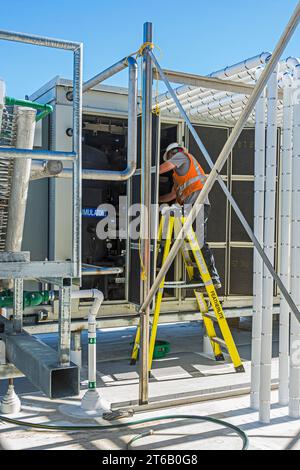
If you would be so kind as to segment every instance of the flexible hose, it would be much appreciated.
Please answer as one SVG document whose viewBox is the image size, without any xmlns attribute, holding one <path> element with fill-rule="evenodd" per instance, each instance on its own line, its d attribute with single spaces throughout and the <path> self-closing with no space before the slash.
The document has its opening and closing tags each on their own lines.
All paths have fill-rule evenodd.
<svg viewBox="0 0 300 470">
<path fill-rule="evenodd" d="M 241 450 L 247 450 L 249 443 L 249 441 L 246 433 L 238 427 L 230 423 L 212 417 L 195 415 L 167 415 L 165 416 L 152 417 L 130 422 L 106 425 L 74 425 L 70 426 L 58 425 L 50 425 L 31 423 L 1 416 L 0 415 L 0 420 L 7 423 L 30 428 L 35 429 L 71 431 L 96 430 L 105 430 L 121 428 L 153 422 L 174 419 L 187 419 L 211 422 L 232 430 L 241 438 L 243 445 Z M 127 445 L 128 450 L 134 442 L 147 436 L 153 434 L 153 430 L 149 432 L 140 434 L 131 439 Z"/>
</svg>

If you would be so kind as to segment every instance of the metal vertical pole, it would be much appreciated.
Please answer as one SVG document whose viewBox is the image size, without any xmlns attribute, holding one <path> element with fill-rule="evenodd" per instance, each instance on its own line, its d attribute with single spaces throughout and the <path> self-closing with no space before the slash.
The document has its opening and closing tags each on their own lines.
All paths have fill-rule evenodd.
<svg viewBox="0 0 300 470">
<path fill-rule="evenodd" d="M 15 278 L 13 281 L 13 328 L 14 332 L 18 333 L 22 333 L 23 321 L 23 279 L 21 278 Z"/>
<path fill-rule="evenodd" d="M 145 47 L 143 54 L 142 63 L 143 64 L 142 77 L 142 169 L 141 173 L 142 203 L 141 243 L 142 249 L 143 271 L 144 271 L 142 299 L 145 300 L 149 293 L 150 289 L 151 261 L 151 168 L 152 164 L 151 160 L 152 154 L 152 62 L 148 52 L 149 47 Z M 145 310 L 141 314 L 140 370 L 139 391 L 139 400 L 140 404 L 148 403 L 148 366 L 149 344 L 149 328 L 150 306 L 149 304 Z M 144 43 L 148 42 L 152 43 L 152 23 L 148 22 L 144 24 Z"/>
<path fill-rule="evenodd" d="M 290 289 L 291 237 L 291 206 L 292 174 L 292 119 L 293 115 L 292 108 L 292 77 L 287 73 L 283 78 L 284 95 L 283 100 L 283 119 L 282 138 L 281 161 L 281 187 L 280 236 L 281 240 L 280 251 L 280 272 L 282 280 L 288 289 Z M 290 317 L 290 309 L 285 299 L 281 295 L 280 306 L 279 347 L 279 403 L 282 405 L 287 405 L 289 400 L 289 339 Z"/>
<path fill-rule="evenodd" d="M 265 130 L 266 92 L 264 90 L 256 106 L 255 143 L 255 162 L 254 203 L 254 234 L 261 245 L 263 244 L 264 230 L 264 205 L 265 183 Z M 252 344 L 251 367 L 251 383 L 250 404 L 253 409 L 258 410 L 259 406 L 260 361 L 261 349 L 262 302 L 263 260 L 254 248 L 253 281 L 253 305 L 252 328 Z"/>
<path fill-rule="evenodd" d="M 268 85 L 268 109 L 267 132 L 266 159 L 266 184 L 265 189 L 264 246 L 265 252 L 274 267 L 275 235 L 276 184 L 277 152 L 277 110 L 278 88 L 278 65 L 270 78 Z M 274 296 L 274 281 L 272 276 L 266 266 L 264 266 L 263 275 L 263 290 L 262 321 L 261 352 L 260 383 L 260 402 L 259 411 L 260 421 L 264 423 L 270 423 L 271 383 L 272 347 L 273 312 Z"/>
<path fill-rule="evenodd" d="M 299 239 L 300 223 L 300 182 L 299 178 L 300 170 L 300 64 L 295 69 L 294 76 L 293 97 L 292 95 L 293 105 L 293 143 L 292 166 L 292 216 L 291 239 L 291 291 L 296 304 L 299 309 L 300 303 L 300 291 L 299 287 L 300 269 L 300 243 Z M 289 416 L 293 418 L 300 418 L 300 362 L 299 358 L 300 338 L 300 325 L 292 316 L 291 321 L 290 350 L 290 361 Z"/>
<path fill-rule="evenodd" d="M 64 286 L 59 288 L 59 335 L 58 354 L 59 364 L 63 366 L 69 366 L 70 362 L 71 336 L 71 279 L 64 279 Z"/>
<path fill-rule="evenodd" d="M 73 204 L 73 212 L 72 227 L 73 235 L 72 239 L 73 243 L 73 252 L 72 254 L 74 266 L 74 277 L 80 278 L 81 274 L 81 216 L 82 194 L 82 65 L 83 47 L 81 44 L 74 52 L 74 79 L 73 102 L 73 150 L 77 156 L 73 164 L 73 186 L 72 190 Z"/>
</svg>

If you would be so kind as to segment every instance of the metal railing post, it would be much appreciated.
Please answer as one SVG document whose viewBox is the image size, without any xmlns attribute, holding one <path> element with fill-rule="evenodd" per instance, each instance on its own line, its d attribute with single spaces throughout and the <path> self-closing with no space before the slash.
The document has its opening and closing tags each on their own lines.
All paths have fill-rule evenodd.
<svg viewBox="0 0 300 470">
<path fill-rule="evenodd" d="M 142 255 L 144 276 L 142 294 L 143 302 L 148 297 L 150 288 L 151 262 L 151 181 L 152 133 L 152 64 L 151 57 L 147 54 L 148 47 L 143 51 L 142 102 L 142 163 L 141 182 L 142 188 L 141 192 L 142 196 L 141 250 Z M 150 304 L 149 304 L 141 314 L 140 370 L 139 393 L 139 400 L 140 404 L 144 404 L 148 403 L 148 365 L 149 343 L 149 334 Z M 152 23 L 144 23 L 144 42 L 152 42 Z"/>
<path fill-rule="evenodd" d="M 73 251 L 74 277 L 80 278 L 81 274 L 81 215 L 82 193 L 82 62 L 83 48 L 81 44 L 74 52 L 74 83 L 73 116 L 73 151 L 76 155 L 76 158 L 73 163 L 73 185 L 72 189 L 73 205 L 73 219 L 72 223 L 73 235 Z"/>
</svg>

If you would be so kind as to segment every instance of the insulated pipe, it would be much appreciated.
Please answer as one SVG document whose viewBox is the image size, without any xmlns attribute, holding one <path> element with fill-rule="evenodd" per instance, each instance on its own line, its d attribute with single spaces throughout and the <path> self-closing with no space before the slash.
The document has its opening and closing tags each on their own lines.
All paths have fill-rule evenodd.
<svg viewBox="0 0 300 470">
<path fill-rule="evenodd" d="M 255 152 L 254 173 L 255 177 L 254 186 L 254 234 L 261 245 L 263 244 L 264 232 L 264 206 L 265 184 L 265 160 L 266 102 L 266 91 L 264 90 L 256 106 L 255 139 Z M 260 364 L 261 346 L 262 302 L 263 282 L 263 261 L 256 250 L 254 250 L 253 269 L 253 304 L 252 327 L 251 369 L 251 380 L 250 407 L 258 411 L 259 407 Z M 259 78 L 261 70 L 257 73 L 257 78 Z"/>
<path fill-rule="evenodd" d="M 292 94 L 293 104 L 293 144 L 292 167 L 292 218 L 291 241 L 291 289 L 293 297 L 297 306 L 300 307 L 300 290 L 299 286 L 300 272 L 300 242 L 299 238 L 300 228 L 300 182 L 299 178 L 300 172 L 300 65 L 295 68 L 294 76 L 293 95 Z M 291 321 L 290 352 L 290 377 L 289 400 L 289 416 L 293 418 L 300 418 L 300 368 L 299 357 L 300 335 L 300 325 L 292 316 Z"/>
<path fill-rule="evenodd" d="M 17 159 L 14 163 L 10 201 L 9 201 L 6 245 L 5 250 L 15 252 L 21 251 L 28 192 L 30 178 L 31 164 L 31 159 Z M 16 144 L 16 148 L 32 149 L 33 147 L 35 128 L 36 110 L 17 106 L 16 111 L 17 115 L 16 122 L 17 129 Z"/>
<path fill-rule="evenodd" d="M 265 52 L 264 53 L 227 67 L 218 71 L 212 73 L 207 76 L 211 77 L 223 79 L 229 78 L 242 72 L 246 72 L 260 65 L 265 64 L 272 54 Z M 191 86 L 183 85 L 175 90 L 176 95 L 181 98 L 185 95 L 197 88 Z M 173 102 L 170 92 L 166 92 L 159 97 L 158 98 L 159 103 L 163 103 L 165 101 Z"/>
<path fill-rule="evenodd" d="M 267 104 L 268 108 L 267 127 L 266 162 L 265 203 L 264 228 L 264 250 L 270 261 L 274 266 L 275 254 L 275 223 L 276 201 L 276 180 L 277 158 L 277 106 L 278 84 L 278 67 L 272 75 L 268 84 L 268 93 Z M 259 417 L 261 422 L 266 423 L 270 423 L 271 383 L 272 353 L 273 308 L 274 302 L 274 281 L 272 276 L 265 265 L 263 271 L 262 319 L 261 342 L 260 392 L 259 397 Z"/>
<path fill-rule="evenodd" d="M 282 141 L 281 158 L 281 186 L 280 190 L 281 194 L 280 233 L 281 244 L 280 257 L 280 275 L 287 288 L 290 289 L 291 237 L 291 207 L 292 175 L 292 134 L 293 120 L 292 97 L 292 86 L 293 82 L 290 74 L 285 74 L 283 81 L 284 92 L 283 109 Z M 290 317 L 290 309 L 285 299 L 281 296 L 280 305 L 279 346 L 279 403 L 282 405 L 288 405 L 289 397 L 289 339 Z"/>
<path fill-rule="evenodd" d="M 83 290 L 73 291 L 71 294 L 72 299 L 94 298 L 94 301 L 92 305 L 89 310 L 88 319 L 88 391 L 96 391 L 96 373 L 97 369 L 96 356 L 96 351 L 97 331 L 96 333 L 97 323 L 96 318 L 100 308 L 104 299 L 103 293 L 95 288 L 91 290 Z"/>
<path fill-rule="evenodd" d="M 190 117 L 199 114 L 216 110 L 221 112 L 229 107 L 239 107 L 244 104 L 246 104 L 247 99 L 246 95 L 238 94 L 228 94 L 228 96 L 208 102 L 201 106 L 197 107 L 192 106 L 189 110 Z"/>
<path fill-rule="evenodd" d="M 128 100 L 128 133 L 127 156 L 127 169 L 120 171 L 94 170 L 84 169 L 82 171 L 82 179 L 88 180 L 107 181 L 126 181 L 132 177 L 136 170 L 137 160 L 137 115 L 138 75 L 138 66 L 136 61 L 133 57 L 128 57 L 127 60 L 129 71 Z M 72 169 L 65 169 L 56 177 L 63 178 L 72 178 Z"/>
<path fill-rule="evenodd" d="M 273 54 L 252 93 L 247 104 L 214 165 L 210 157 L 198 135 L 181 105 L 175 93 L 161 68 L 158 63 L 152 51 L 148 52 L 161 77 L 165 83 L 168 89 L 170 94 L 176 103 L 197 144 L 207 160 L 212 169 L 201 192 L 198 197 L 169 254 L 164 265 L 158 273 L 147 297 L 141 306 L 139 311 L 143 312 L 150 304 L 163 278 L 167 272 L 182 245 L 187 228 L 190 228 L 197 215 L 217 179 L 250 238 L 253 242 L 289 304 L 291 309 L 299 322 L 300 324 L 300 312 L 288 292 L 259 243 L 246 220 L 231 195 L 219 174 L 238 139 L 257 101 L 276 67 L 283 52 L 294 33 L 298 25 L 300 18 L 300 2 L 299 2 L 276 47 Z"/>
</svg>

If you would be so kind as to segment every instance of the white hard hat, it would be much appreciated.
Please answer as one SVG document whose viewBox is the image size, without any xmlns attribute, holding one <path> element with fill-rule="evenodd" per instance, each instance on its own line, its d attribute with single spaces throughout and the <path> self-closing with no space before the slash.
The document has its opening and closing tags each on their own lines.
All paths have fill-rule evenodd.
<svg viewBox="0 0 300 470">
<path fill-rule="evenodd" d="M 167 157 L 168 153 L 172 150 L 176 149 L 177 148 L 181 148 L 183 147 L 179 144 L 177 143 L 173 143 L 169 145 L 166 150 L 163 156 L 163 160 L 166 162 L 168 160 Z"/>
</svg>

